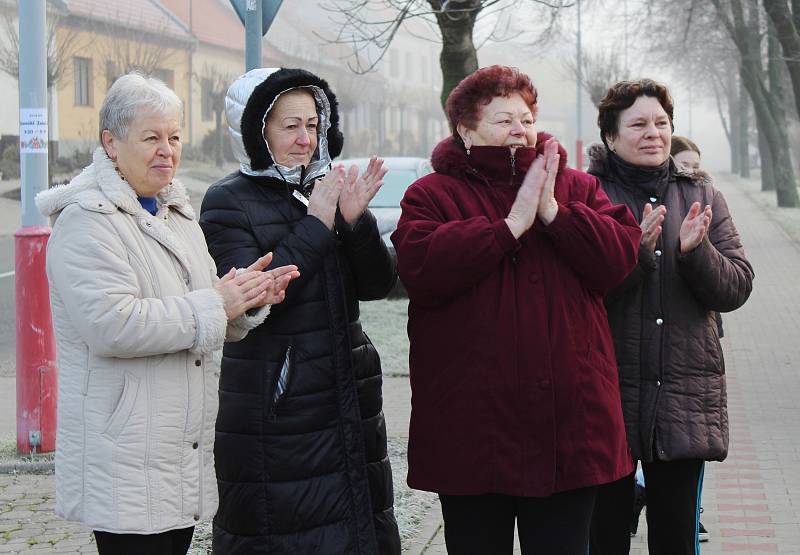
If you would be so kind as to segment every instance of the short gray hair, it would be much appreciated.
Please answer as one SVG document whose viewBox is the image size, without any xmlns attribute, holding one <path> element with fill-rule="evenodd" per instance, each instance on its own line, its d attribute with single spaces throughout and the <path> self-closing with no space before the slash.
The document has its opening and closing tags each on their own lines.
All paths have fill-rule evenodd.
<svg viewBox="0 0 800 555">
<path fill-rule="evenodd" d="M 180 120 L 183 116 L 183 104 L 179 97 L 161 80 L 133 71 L 118 78 L 109 89 L 100 110 L 99 132 L 101 145 L 103 131 L 108 130 L 115 138 L 126 139 L 129 126 L 139 109 L 148 109 L 160 114 L 170 115 L 177 114 Z"/>
</svg>

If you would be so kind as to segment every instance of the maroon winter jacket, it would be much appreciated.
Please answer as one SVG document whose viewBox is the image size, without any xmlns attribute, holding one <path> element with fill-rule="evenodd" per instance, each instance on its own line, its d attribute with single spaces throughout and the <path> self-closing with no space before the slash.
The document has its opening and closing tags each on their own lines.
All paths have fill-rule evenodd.
<svg viewBox="0 0 800 555">
<path fill-rule="evenodd" d="M 622 418 L 614 351 L 603 301 L 604 292 L 624 279 L 637 262 L 640 227 L 624 206 L 612 205 L 594 177 L 566 167 L 566 152 L 562 149 L 555 193 L 560 211 L 548 227 L 539 220 L 517 241 L 504 222 L 524 176 L 538 151 L 534 148 L 519 148 L 513 157 L 508 147 L 472 147 L 470 156 L 450 138 L 436 146 L 431 159 L 436 172 L 418 180 L 408 190 L 402 202 L 402 215 L 392 239 L 397 251 L 399 274 L 409 293 L 410 376 L 412 391 L 408 482 L 411 487 L 452 495 L 495 493 L 538 497 L 615 480 L 633 471 Z M 539 134 L 538 144 L 541 148 L 548 136 Z"/>
</svg>

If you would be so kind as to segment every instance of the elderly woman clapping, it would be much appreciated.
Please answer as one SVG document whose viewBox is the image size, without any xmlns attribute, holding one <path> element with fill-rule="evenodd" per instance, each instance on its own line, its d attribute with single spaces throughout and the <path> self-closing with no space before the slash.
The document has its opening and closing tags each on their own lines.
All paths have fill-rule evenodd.
<svg viewBox="0 0 800 555">
<path fill-rule="evenodd" d="M 408 291 L 412 405 L 409 441 L 409 486 L 439 493 L 444 518 L 447 549 L 450 554 L 511 554 L 516 520 L 523 552 L 585 555 L 596 486 L 630 474 L 610 333 L 602 301 L 604 292 L 621 281 L 635 264 L 640 231 L 625 207 L 613 206 L 594 178 L 566 167 L 566 154 L 552 138 L 536 131 L 537 93 L 528 77 L 512 67 L 496 66 L 480 69 L 463 80 L 449 95 L 446 108 L 453 135 L 436 146 L 431 159 L 436 172 L 418 180 L 404 195 L 401 218 L 392 239 L 397 250 L 399 274 Z"/>
<path fill-rule="evenodd" d="M 67 519 L 82 522 L 94 530 L 99 553 L 186 554 L 196 521 L 213 516 L 218 503 L 213 454 L 214 424 L 217 408 L 217 369 L 211 354 L 227 340 L 239 340 L 266 317 L 270 304 L 281 302 L 288 282 L 299 275 L 293 265 L 264 272 L 272 255 L 253 260 L 248 269 L 232 270 L 219 279 L 183 186 L 174 177 L 181 155 L 182 101 L 161 82 L 135 73 L 120 77 L 109 90 L 100 112 L 101 147 L 95 151 L 92 163 L 68 185 L 43 192 L 36 198 L 40 210 L 55 220 L 48 247 L 47 264 L 59 358 L 59 398 L 56 461 L 56 512 Z"/>
</svg>

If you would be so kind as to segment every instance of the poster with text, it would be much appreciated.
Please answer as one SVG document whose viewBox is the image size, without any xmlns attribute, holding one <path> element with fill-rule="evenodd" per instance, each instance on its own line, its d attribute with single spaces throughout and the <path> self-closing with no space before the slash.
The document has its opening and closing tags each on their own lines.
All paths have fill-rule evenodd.
<svg viewBox="0 0 800 555">
<path fill-rule="evenodd" d="M 20 154 L 40 153 L 38 154 L 47 153 L 48 145 L 47 108 L 20 108 Z"/>
</svg>

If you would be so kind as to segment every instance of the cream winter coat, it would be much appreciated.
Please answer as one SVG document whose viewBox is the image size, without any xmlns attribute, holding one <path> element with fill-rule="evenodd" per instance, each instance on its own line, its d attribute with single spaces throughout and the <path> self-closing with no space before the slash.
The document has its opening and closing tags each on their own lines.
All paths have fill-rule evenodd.
<svg viewBox="0 0 800 555">
<path fill-rule="evenodd" d="M 221 296 L 212 288 L 217 273 L 183 186 L 175 180 L 159 194 L 159 211 L 154 217 L 141 207 L 132 188 L 119 177 L 110 158 L 98 147 L 91 165 L 67 185 L 40 193 L 36 200 L 41 212 L 56 219 L 47 249 L 47 270 L 59 358 L 58 421 L 56 448 L 56 513 L 70 520 L 80 521 L 92 529 L 120 533 L 155 533 L 193 526 L 199 520 L 214 516 L 218 503 L 213 458 L 214 425 L 217 411 L 217 371 L 211 352 L 221 348 L 224 340 L 238 340 L 265 318 L 267 309 L 228 325 Z"/>
</svg>

